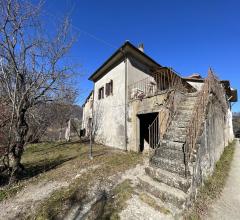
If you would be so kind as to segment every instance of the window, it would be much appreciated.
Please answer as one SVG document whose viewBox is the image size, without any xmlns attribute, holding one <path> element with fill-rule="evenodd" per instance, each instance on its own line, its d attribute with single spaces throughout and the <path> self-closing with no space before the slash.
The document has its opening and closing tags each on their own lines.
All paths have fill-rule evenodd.
<svg viewBox="0 0 240 220">
<path fill-rule="evenodd" d="M 106 83 L 106 88 L 105 92 L 106 96 L 113 95 L 113 80 L 109 80 L 111 81 L 108 83 Z"/>
<path fill-rule="evenodd" d="M 101 87 L 98 92 L 98 98 L 99 100 L 104 98 L 104 87 Z"/>
</svg>

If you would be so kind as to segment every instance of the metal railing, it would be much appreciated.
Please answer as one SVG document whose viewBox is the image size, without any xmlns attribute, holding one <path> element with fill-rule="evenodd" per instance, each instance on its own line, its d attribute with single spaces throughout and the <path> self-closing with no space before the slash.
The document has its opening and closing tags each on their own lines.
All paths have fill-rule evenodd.
<svg viewBox="0 0 240 220">
<path fill-rule="evenodd" d="M 172 89 L 186 90 L 186 87 L 183 86 L 183 81 L 181 77 L 171 68 L 167 68 L 165 67 L 159 69 L 151 74 L 151 76 L 145 78 L 130 85 L 129 85 L 128 89 L 129 93 L 129 100 L 141 99 L 153 96 L 158 94 L 162 92 L 162 91 L 166 91 Z"/>
<path fill-rule="evenodd" d="M 149 144 L 150 148 L 154 150 L 155 149 L 159 147 L 160 147 L 161 141 L 171 122 L 176 111 L 178 105 L 180 101 L 180 99 L 176 94 L 177 91 L 186 92 L 186 88 L 183 84 L 182 80 L 176 73 L 171 70 L 168 72 L 169 76 L 164 79 L 164 81 L 160 74 L 157 74 L 155 78 L 158 83 L 160 89 L 168 90 L 167 91 L 167 96 L 162 106 L 163 107 L 149 127 Z M 161 85 L 163 81 L 167 82 L 166 84 Z"/>
<path fill-rule="evenodd" d="M 194 151 L 198 137 L 202 134 L 200 134 L 202 127 L 204 121 L 207 116 L 208 112 L 208 106 L 211 100 L 210 98 L 212 94 L 220 104 L 220 107 L 221 105 L 223 111 L 226 112 L 228 107 L 227 103 L 224 89 L 222 85 L 211 69 L 210 68 L 208 72 L 208 76 L 205 80 L 203 86 L 201 90 L 198 94 L 197 99 L 191 118 L 187 133 L 185 146 L 184 149 L 185 160 L 186 170 L 187 172 L 187 166 L 189 162 L 191 159 L 192 152 Z"/>
</svg>

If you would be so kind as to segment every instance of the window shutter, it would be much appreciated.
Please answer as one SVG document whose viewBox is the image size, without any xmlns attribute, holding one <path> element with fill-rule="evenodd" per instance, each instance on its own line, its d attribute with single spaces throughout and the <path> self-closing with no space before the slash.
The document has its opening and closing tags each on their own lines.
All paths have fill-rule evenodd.
<svg viewBox="0 0 240 220">
<path fill-rule="evenodd" d="M 101 87 L 98 91 L 98 98 L 100 101 L 101 97 Z"/>
<path fill-rule="evenodd" d="M 113 80 L 111 80 L 110 85 L 111 85 L 110 88 L 110 92 L 113 96 Z"/>
<path fill-rule="evenodd" d="M 106 96 L 108 96 L 108 83 L 106 83 L 105 92 Z"/>
</svg>

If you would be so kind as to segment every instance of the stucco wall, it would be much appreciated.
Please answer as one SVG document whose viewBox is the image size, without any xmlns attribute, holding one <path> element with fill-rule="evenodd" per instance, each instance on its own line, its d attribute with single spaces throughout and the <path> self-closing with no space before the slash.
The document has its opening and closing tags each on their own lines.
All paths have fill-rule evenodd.
<svg viewBox="0 0 240 220">
<path fill-rule="evenodd" d="M 150 69 L 150 67 L 140 62 L 136 59 L 133 57 L 129 57 L 128 68 L 128 85 L 130 85 L 136 82 L 146 78 L 149 77 Z"/>
<path fill-rule="evenodd" d="M 94 125 L 94 138 L 95 142 L 114 147 L 122 149 L 125 149 L 125 71 L 126 66 L 124 61 L 123 61 L 111 70 L 95 83 L 94 100 L 94 117 L 93 121 Z M 127 81 L 128 85 L 141 80 L 149 76 L 150 69 L 147 65 L 143 64 L 133 57 L 129 56 L 127 60 Z M 137 150 L 131 143 L 132 139 L 136 139 L 136 135 L 132 136 L 132 123 L 130 122 L 131 118 L 132 114 L 132 108 L 127 104 L 127 109 L 128 115 L 131 115 L 128 119 L 127 126 L 127 133 L 130 132 L 127 136 L 128 136 L 128 150 Z M 113 80 L 113 95 L 106 97 L 105 90 L 106 83 L 107 83 L 111 80 Z M 98 100 L 98 90 L 104 85 L 104 99 Z M 138 126 L 135 123 L 134 126 Z M 136 115 L 133 117 L 137 117 Z"/>
<path fill-rule="evenodd" d="M 125 132 L 124 130 L 125 118 L 125 65 L 124 60 L 116 66 L 116 67 L 112 69 L 105 75 L 95 83 L 94 96 L 94 114 L 93 118 L 94 129 L 93 134 L 94 132 L 94 140 L 98 143 L 122 149 L 126 148 L 125 147 Z M 113 80 L 113 95 L 107 96 L 105 92 L 106 84 L 110 82 L 110 80 Z M 104 88 L 104 98 L 99 100 L 98 99 L 98 90 L 103 86 Z"/>
</svg>

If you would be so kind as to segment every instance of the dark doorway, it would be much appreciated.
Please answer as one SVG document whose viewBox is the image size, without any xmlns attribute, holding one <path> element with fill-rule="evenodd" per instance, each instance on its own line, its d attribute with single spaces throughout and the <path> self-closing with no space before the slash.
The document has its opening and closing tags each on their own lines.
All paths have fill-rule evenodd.
<svg viewBox="0 0 240 220">
<path fill-rule="evenodd" d="M 140 139 L 139 148 L 140 152 L 143 152 L 144 150 L 144 145 L 147 143 L 149 146 L 149 129 L 148 131 L 149 125 L 151 125 L 155 118 L 157 117 L 158 113 L 148 113 L 146 114 L 140 114 L 138 115 L 140 128 L 140 134 L 139 141 Z"/>
</svg>

